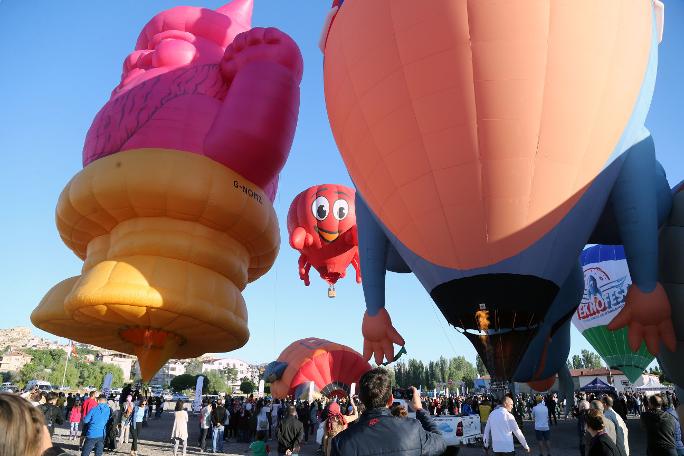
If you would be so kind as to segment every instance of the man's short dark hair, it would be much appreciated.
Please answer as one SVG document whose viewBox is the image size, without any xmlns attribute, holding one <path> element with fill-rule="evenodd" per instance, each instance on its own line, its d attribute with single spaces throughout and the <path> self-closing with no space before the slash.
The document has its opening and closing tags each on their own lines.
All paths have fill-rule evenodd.
<svg viewBox="0 0 684 456">
<path fill-rule="evenodd" d="M 379 367 L 366 372 L 361 378 L 359 382 L 360 389 L 359 394 L 360 399 L 368 409 L 373 409 L 386 407 L 392 394 L 390 377 L 388 372 L 384 369 Z"/>
<path fill-rule="evenodd" d="M 588 427 L 595 431 L 600 431 L 604 429 L 603 417 L 603 413 L 599 410 L 595 409 L 592 409 L 587 412 L 586 417 L 586 423 Z"/>
<path fill-rule="evenodd" d="M 292 415 L 293 416 L 297 415 L 297 411 L 295 407 L 291 405 L 292 406 L 288 406 L 288 415 Z"/>
<path fill-rule="evenodd" d="M 648 402 L 649 406 L 653 409 L 661 409 L 663 404 L 663 401 L 661 396 L 657 394 L 654 394 L 648 398 Z"/>
<path fill-rule="evenodd" d="M 101 394 L 98 397 L 98 401 L 106 401 L 107 399 L 105 395 Z"/>
<path fill-rule="evenodd" d="M 49 402 L 57 399 L 58 397 L 58 395 L 54 392 L 49 392 L 46 399 Z"/>
<path fill-rule="evenodd" d="M 613 407 L 613 398 L 607 395 L 603 397 L 603 403 L 608 407 Z"/>
</svg>

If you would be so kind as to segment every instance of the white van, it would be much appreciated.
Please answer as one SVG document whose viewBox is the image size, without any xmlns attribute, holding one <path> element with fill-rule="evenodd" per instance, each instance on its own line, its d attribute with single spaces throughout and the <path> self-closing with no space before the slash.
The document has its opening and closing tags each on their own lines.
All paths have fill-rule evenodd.
<svg viewBox="0 0 684 456">
<path fill-rule="evenodd" d="M 32 380 L 27 383 L 27 384 L 25 388 L 25 391 L 30 391 L 37 387 L 40 390 L 44 392 L 49 392 L 53 390 L 52 386 L 49 382 L 40 380 Z"/>
</svg>

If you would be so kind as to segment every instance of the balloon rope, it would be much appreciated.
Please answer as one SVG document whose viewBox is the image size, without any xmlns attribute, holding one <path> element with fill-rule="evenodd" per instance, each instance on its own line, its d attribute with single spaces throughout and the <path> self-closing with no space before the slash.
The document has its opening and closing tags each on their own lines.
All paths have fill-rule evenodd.
<svg viewBox="0 0 684 456">
<path fill-rule="evenodd" d="M 444 337 L 446 338 L 454 353 L 454 355 L 458 356 L 458 353 L 455 348 L 452 342 L 448 336 L 441 320 L 440 320 L 438 315 L 436 311 L 436 304 L 433 304 L 433 306 L 429 306 L 433 309 L 433 313 L 439 324 L 442 330 Z"/>
</svg>

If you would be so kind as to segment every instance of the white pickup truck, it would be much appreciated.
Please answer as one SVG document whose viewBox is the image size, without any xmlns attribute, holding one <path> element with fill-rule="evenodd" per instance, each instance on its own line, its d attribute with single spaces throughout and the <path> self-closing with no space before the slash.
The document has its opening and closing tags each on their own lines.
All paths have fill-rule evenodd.
<svg viewBox="0 0 684 456">
<path fill-rule="evenodd" d="M 482 441 L 482 435 L 479 415 L 460 416 L 446 415 L 434 416 L 431 417 L 435 423 L 445 439 L 447 446 L 457 446 L 475 444 Z M 410 418 L 415 418 L 415 413 L 409 405 L 407 401 L 402 399 L 394 399 L 393 406 L 401 405 L 407 410 Z"/>
</svg>

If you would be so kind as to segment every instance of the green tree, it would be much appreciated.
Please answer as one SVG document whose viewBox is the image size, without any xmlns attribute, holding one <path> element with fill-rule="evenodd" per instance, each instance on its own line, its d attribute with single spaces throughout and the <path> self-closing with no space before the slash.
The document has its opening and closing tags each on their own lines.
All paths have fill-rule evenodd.
<svg viewBox="0 0 684 456">
<path fill-rule="evenodd" d="M 18 377 L 17 373 L 6 371 L 8 372 L 4 372 L 0 373 L 0 376 L 2 380 L 2 382 L 16 383 L 18 381 Z"/>
<path fill-rule="evenodd" d="M 64 377 L 64 385 L 72 387 L 89 386 L 100 388 L 107 373 L 111 372 L 113 376 L 112 387 L 119 387 L 123 385 L 123 373 L 120 367 L 96 361 L 88 362 L 78 357 L 73 357 L 67 361 L 66 353 L 62 350 L 43 350 L 31 349 L 26 352 L 32 356 L 32 361 L 21 369 L 18 375 L 18 381 L 22 387 L 29 381 L 34 379 L 48 381 L 54 385 L 61 386 Z"/>
<path fill-rule="evenodd" d="M 191 389 L 195 387 L 196 383 L 197 376 L 189 374 L 182 374 L 171 379 L 170 384 L 171 389 L 175 392 L 181 392 L 187 389 Z"/>
<path fill-rule="evenodd" d="M 602 358 L 596 353 L 585 349 L 581 351 L 582 362 L 585 369 L 594 369 L 603 367 Z"/>
<path fill-rule="evenodd" d="M 388 371 L 390 378 L 390 383 L 393 387 L 397 385 L 396 372 L 394 368 L 390 367 L 384 367 L 384 369 Z M 357 395 L 359 390 L 358 385 L 357 385 L 356 389 L 357 393 Z"/>
<path fill-rule="evenodd" d="M 237 381 L 238 379 L 238 372 L 237 368 L 226 368 L 222 370 L 222 373 L 229 383 L 233 383 Z"/>
<path fill-rule="evenodd" d="M 201 375 L 203 372 L 203 364 L 201 360 L 197 359 L 192 359 L 188 364 L 185 369 L 185 373 L 193 375 Z"/>
<path fill-rule="evenodd" d="M 583 369 L 584 367 L 584 363 L 582 359 L 579 355 L 573 355 L 571 359 L 572 359 L 572 368 L 575 369 Z"/>
<path fill-rule="evenodd" d="M 255 391 L 256 387 L 256 385 L 248 377 L 244 377 L 241 382 L 240 385 L 240 390 L 245 394 L 251 394 Z"/>
<path fill-rule="evenodd" d="M 489 374 L 483 360 L 482 359 L 479 354 L 476 357 L 476 367 L 477 371 L 480 376 L 481 377 L 485 376 Z"/>
<path fill-rule="evenodd" d="M 209 382 L 207 388 L 215 394 L 217 394 L 220 392 L 226 392 L 228 388 L 226 378 L 222 373 L 217 370 L 211 370 L 204 373 L 205 378 L 205 382 Z"/>
<path fill-rule="evenodd" d="M 566 366 L 568 369 L 569 370 L 573 369 L 573 366 L 570 360 L 566 360 Z"/>
</svg>

